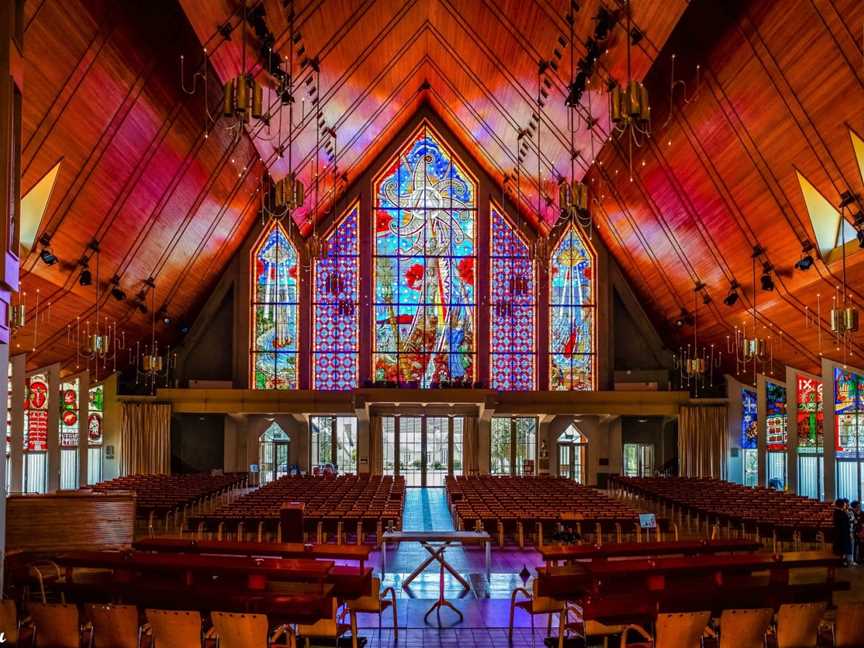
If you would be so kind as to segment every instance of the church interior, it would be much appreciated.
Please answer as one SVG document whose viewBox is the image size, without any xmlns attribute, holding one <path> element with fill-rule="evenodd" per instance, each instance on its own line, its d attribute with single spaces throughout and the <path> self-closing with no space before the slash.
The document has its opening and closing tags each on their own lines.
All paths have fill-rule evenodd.
<svg viewBox="0 0 864 648">
<path fill-rule="evenodd" d="M 6 454 L 0 472 L 0 645 L 39 648 L 481 647 L 864 648 L 864 336 L 864 2 L 854 0 L 7 0 L 0 5 L 0 244 L 0 363 L 7 364 Z"/>
</svg>

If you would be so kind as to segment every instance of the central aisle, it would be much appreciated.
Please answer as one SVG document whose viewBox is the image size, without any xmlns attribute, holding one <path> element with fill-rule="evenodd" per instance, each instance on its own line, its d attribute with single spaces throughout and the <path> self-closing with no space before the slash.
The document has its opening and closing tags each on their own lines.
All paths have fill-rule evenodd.
<svg viewBox="0 0 864 648">
<path fill-rule="evenodd" d="M 403 514 L 403 529 L 407 531 L 451 531 L 455 530 L 447 504 L 445 488 L 431 488 L 413 487 L 406 489 L 406 496 Z"/>
</svg>

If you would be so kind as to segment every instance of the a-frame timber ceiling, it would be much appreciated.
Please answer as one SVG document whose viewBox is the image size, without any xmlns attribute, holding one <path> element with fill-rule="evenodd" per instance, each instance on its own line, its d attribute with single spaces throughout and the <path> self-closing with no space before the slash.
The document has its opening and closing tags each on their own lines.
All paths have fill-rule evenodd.
<svg viewBox="0 0 864 648">
<path fill-rule="evenodd" d="M 584 116 L 576 131 L 577 173 L 591 185 L 599 232 L 659 325 L 676 319 L 682 307 L 693 310 L 693 284 L 704 281 L 712 304 L 699 307 L 699 331 L 721 346 L 752 302 L 751 249 L 759 243 L 776 269 L 774 293 L 759 292 L 760 324 L 784 341 L 776 347 L 777 360 L 814 371 L 818 365 L 818 326 L 805 324 L 805 312 L 815 310 L 817 292 L 822 302 L 822 352 L 839 360 L 826 330 L 826 311 L 841 274 L 838 262 L 818 262 L 807 274 L 792 270 L 804 240 L 815 240 L 795 173 L 799 170 L 834 205 L 845 190 L 864 193 L 848 130 L 864 133 L 864 58 L 860 37 L 864 6 L 859 0 L 632 0 L 632 21 L 645 36 L 633 49 L 632 70 L 651 89 L 654 137 L 633 153 L 633 182 L 625 143 L 607 140 L 606 79 L 626 77 L 625 29 L 615 28 L 579 112 Z M 29 0 L 26 5 L 23 191 L 27 191 L 62 158 L 63 162 L 39 235 L 48 232 L 60 264 L 46 268 L 32 252 L 22 263 L 29 305 L 38 287 L 43 305 L 51 300 L 51 315 L 41 322 L 30 366 L 74 360 L 74 347 L 66 342 L 65 325 L 93 311 L 94 289 L 78 287 L 76 263 L 93 237 L 100 241 L 102 279 L 117 274 L 131 299 L 154 277 L 158 301 L 175 317 L 192 318 L 224 266 L 256 220 L 255 187 L 264 161 L 273 159 L 273 143 L 243 135 L 235 145 L 219 125 L 203 140 L 202 95 L 186 96 L 179 88 L 179 57 L 183 53 L 190 68 L 201 63 L 202 44 L 210 51 L 210 106 L 219 105 L 218 80 L 239 74 L 241 1 L 233 0 L 160 0 L 144 3 L 97 0 Z M 565 18 L 570 0 L 295 0 L 296 25 L 308 55 L 319 57 L 321 73 L 319 93 L 324 122 L 336 130 L 339 172 L 351 183 L 423 101 L 430 104 L 491 174 L 500 180 L 515 170 L 517 129 L 529 127 L 537 91 L 537 62 L 561 52 L 540 129 L 543 194 L 554 195 L 558 176 L 569 176 L 571 155 L 564 98 L 570 74 L 569 53 L 557 41 L 570 33 Z M 309 103 L 292 147 L 300 176 L 310 187 L 317 124 Z M 554 219 L 554 205 L 537 217 L 537 157 L 531 145 L 526 156 L 522 211 L 533 224 Z M 287 14 L 282 0 L 247 1 L 250 8 L 261 6 L 280 55 L 289 47 Z M 108 297 L 107 314 L 122 321 L 132 339 L 148 335 L 150 316 Z M 576 15 L 576 59 L 582 57 L 601 0 L 585 0 Z M 850 248 L 848 276 L 854 300 L 861 299 L 864 254 Z M 670 59 L 676 53 L 676 78 L 687 80 L 686 98 L 679 85 L 669 116 Z M 732 308 L 721 303 L 733 279 L 743 286 L 743 298 Z M 14 338 L 23 350 L 34 345 L 32 320 Z M 318 205 L 306 200 L 311 213 L 331 201 L 329 177 L 323 182 Z M 277 179 L 288 170 L 283 159 L 270 169 Z M 226 22 L 234 27 L 228 41 L 217 30 Z M 583 121 L 589 113 L 599 121 L 590 131 Z M 301 226 L 313 216 L 301 210 L 296 216 Z M 590 165 L 592 143 L 602 164 Z M 318 163 L 325 169 L 330 158 L 322 151 Z M 258 60 L 253 41 L 246 57 Z M 693 74 L 700 64 L 698 91 Z"/>
</svg>

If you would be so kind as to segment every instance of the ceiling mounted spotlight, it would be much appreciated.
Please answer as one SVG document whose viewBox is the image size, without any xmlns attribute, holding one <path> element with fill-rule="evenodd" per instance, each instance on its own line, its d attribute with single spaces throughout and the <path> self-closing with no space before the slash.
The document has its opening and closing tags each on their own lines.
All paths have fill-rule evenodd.
<svg viewBox="0 0 864 648">
<path fill-rule="evenodd" d="M 814 259 L 811 253 L 812 245 L 809 241 L 806 241 L 802 248 L 802 257 L 793 265 L 797 269 L 803 271 L 809 270 L 814 265 Z"/>
<path fill-rule="evenodd" d="M 189 325 L 181 322 L 178 327 L 179 328 L 179 332 L 184 335 L 188 333 L 190 329 Z"/>
<path fill-rule="evenodd" d="M 88 267 L 85 266 L 82 270 L 79 276 L 79 286 L 90 286 L 92 283 L 92 274 Z"/>
<path fill-rule="evenodd" d="M 686 310 L 682 308 L 680 314 L 676 320 L 674 321 L 674 325 L 679 328 L 683 327 L 685 325 L 692 325 L 695 321 L 695 317 Z"/>
<path fill-rule="evenodd" d="M 859 245 L 860 248 L 864 248 L 864 229 L 860 229 L 857 233 L 857 237 Z"/>
<path fill-rule="evenodd" d="M 773 291 L 775 287 L 773 279 L 771 276 L 772 267 L 767 263 L 763 265 L 763 273 L 760 278 L 761 287 L 763 291 Z"/>
<path fill-rule="evenodd" d="M 58 260 L 49 247 L 44 247 L 40 252 L 39 256 L 43 263 L 49 266 L 56 264 Z"/>
<path fill-rule="evenodd" d="M 739 295 L 735 286 L 733 286 L 730 291 L 724 299 L 724 304 L 731 307 L 736 304 L 739 298 Z"/>
<path fill-rule="evenodd" d="M 111 289 L 111 295 L 118 301 L 122 301 L 126 299 L 126 295 L 124 291 L 116 286 Z"/>
</svg>

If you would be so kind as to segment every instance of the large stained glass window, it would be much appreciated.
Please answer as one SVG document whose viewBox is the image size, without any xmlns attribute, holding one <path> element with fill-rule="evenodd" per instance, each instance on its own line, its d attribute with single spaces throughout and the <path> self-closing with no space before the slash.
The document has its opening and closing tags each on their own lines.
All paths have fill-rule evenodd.
<svg viewBox="0 0 864 648">
<path fill-rule="evenodd" d="M 785 387 L 774 382 L 766 382 L 765 386 L 766 400 L 766 418 L 767 478 L 768 485 L 782 490 L 786 487 L 787 479 L 787 468 L 786 453 L 788 440 L 787 419 L 787 396 Z"/>
<path fill-rule="evenodd" d="M 749 389 L 742 389 L 742 412 L 740 445 L 742 450 L 742 464 L 743 472 L 742 481 L 743 485 L 753 487 L 757 485 L 758 479 L 758 457 L 757 402 L 757 393 Z"/>
<path fill-rule="evenodd" d="M 24 420 L 24 449 L 23 482 L 22 486 L 25 493 L 44 493 L 47 489 L 47 451 L 49 406 L 55 406 L 50 396 L 48 377 L 45 373 L 37 373 L 28 377 L 26 385 L 27 392 L 24 404 L 25 415 Z"/>
<path fill-rule="evenodd" d="M 475 347 L 476 183 L 430 127 L 423 124 L 376 179 L 374 185 L 374 341 L 373 378 L 410 386 L 427 386 L 440 381 L 473 380 Z"/>
<path fill-rule="evenodd" d="M 535 292 L 534 264 L 529 254 L 528 245 L 508 222 L 499 209 L 494 204 L 491 209 L 490 267 L 490 384 L 493 389 L 505 391 L 535 390 Z"/>
<path fill-rule="evenodd" d="M 358 205 L 354 204 L 326 240 L 326 255 L 318 259 L 315 264 L 314 299 L 313 385 L 315 389 L 330 390 L 345 390 L 357 387 L 358 361 L 358 314 L 359 288 Z"/>
<path fill-rule="evenodd" d="M 864 439 L 864 375 L 836 367 L 834 373 L 834 389 L 836 424 L 836 453 L 837 497 L 860 501 L 864 495 Z"/>
<path fill-rule="evenodd" d="M 796 378 L 796 397 L 797 413 L 796 417 L 798 446 L 798 494 L 809 497 L 820 499 L 824 498 L 824 486 L 823 482 L 824 460 L 823 456 L 824 440 L 823 386 L 822 381 L 799 374 Z"/>
<path fill-rule="evenodd" d="M 252 334 L 251 338 L 252 372 L 251 387 L 255 389 L 293 389 L 297 387 L 298 377 L 297 357 L 298 351 L 298 299 L 299 289 L 297 252 L 280 224 L 274 222 L 253 249 L 252 258 Z"/>
<path fill-rule="evenodd" d="M 594 268 L 593 254 L 575 226 L 570 224 L 551 255 L 550 264 L 550 390 L 594 390 L 595 363 L 594 320 L 595 311 Z"/>
<path fill-rule="evenodd" d="M 88 474 L 87 483 L 91 485 L 102 481 L 103 440 L 104 394 L 104 385 L 97 385 L 89 388 L 88 421 Z"/>
</svg>

